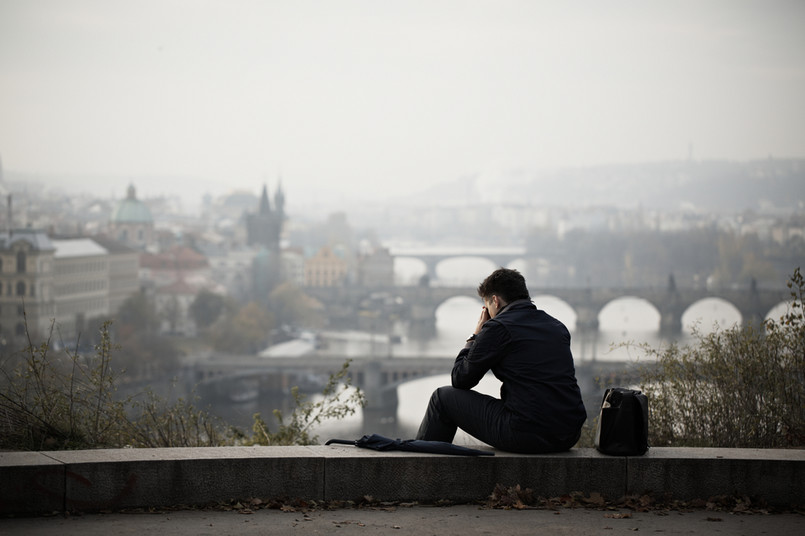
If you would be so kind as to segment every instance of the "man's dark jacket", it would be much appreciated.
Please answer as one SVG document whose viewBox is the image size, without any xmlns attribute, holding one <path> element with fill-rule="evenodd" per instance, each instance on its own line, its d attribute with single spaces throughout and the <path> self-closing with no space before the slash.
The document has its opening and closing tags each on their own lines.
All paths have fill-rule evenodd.
<svg viewBox="0 0 805 536">
<path fill-rule="evenodd" d="M 575 376 L 575 369 L 570 347 L 570 333 L 561 322 L 537 308 L 531 301 L 523 299 L 510 303 L 495 316 L 484 324 L 475 341 L 460 351 L 452 371 L 452 386 L 459 389 L 472 389 L 490 369 L 501 382 L 501 399 L 510 415 L 511 427 L 516 431 L 539 434 L 548 439 L 561 440 L 577 436 L 586 419 L 586 412 Z"/>
</svg>

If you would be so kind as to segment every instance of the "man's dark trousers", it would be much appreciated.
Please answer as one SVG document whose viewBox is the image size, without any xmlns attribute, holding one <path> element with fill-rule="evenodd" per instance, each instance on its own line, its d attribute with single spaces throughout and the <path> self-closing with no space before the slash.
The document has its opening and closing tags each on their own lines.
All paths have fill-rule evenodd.
<svg viewBox="0 0 805 536">
<path fill-rule="evenodd" d="M 417 439 L 452 442 L 459 427 L 472 436 L 496 448 L 510 452 L 525 453 L 557 452 L 568 450 L 578 441 L 578 437 L 560 439 L 546 438 L 543 434 L 514 429 L 511 425 L 512 415 L 504 406 L 502 400 L 474 391 L 445 386 L 435 390 L 431 398 L 424 418 L 417 434 Z"/>
</svg>

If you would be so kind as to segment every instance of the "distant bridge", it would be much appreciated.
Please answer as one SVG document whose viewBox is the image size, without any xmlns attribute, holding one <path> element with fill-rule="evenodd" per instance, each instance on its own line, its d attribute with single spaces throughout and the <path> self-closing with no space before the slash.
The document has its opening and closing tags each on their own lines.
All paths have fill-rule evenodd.
<svg viewBox="0 0 805 536">
<path fill-rule="evenodd" d="M 739 311 L 744 325 L 760 325 L 770 311 L 777 305 L 790 299 L 790 292 L 786 290 L 770 290 L 753 288 L 742 290 L 721 290 L 661 288 L 530 288 L 532 296 L 547 295 L 556 297 L 567 303 L 577 314 L 576 329 L 581 332 L 593 332 L 598 330 L 598 317 L 605 306 L 618 298 L 632 297 L 645 300 L 660 313 L 660 332 L 669 335 L 680 333 L 682 329 L 682 317 L 686 310 L 696 303 L 707 298 L 720 298 L 732 304 Z M 317 288 L 306 288 L 305 292 L 327 305 L 330 318 L 336 319 L 341 315 L 352 314 L 372 306 L 372 296 L 391 296 L 401 298 L 404 305 L 403 309 L 409 321 L 412 335 L 429 336 L 435 334 L 436 311 L 441 304 L 453 297 L 466 296 L 477 298 L 476 288 L 472 287 L 395 286 L 384 288 L 345 287 Z"/>
<path fill-rule="evenodd" d="M 417 248 L 393 247 L 390 250 L 391 255 L 397 258 L 403 257 L 419 259 L 426 265 L 426 274 L 432 282 L 437 279 L 436 268 L 438 264 L 447 259 L 470 257 L 487 259 L 496 265 L 506 267 L 514 261 L 526 258 L 526 247 L 502 247 L 488 246 L 484 247 L 443 247 L 435 248 L 421 247 Z"/>
<path fill-rule="evenodd" d="M 214 393 L 220 396 L 237 395 L 245 381 L 250 381 L 262 393 L 283 393 L 303 381 L 306 376 L 313 374 L 326 377 L 339 371 L 346 360 L 350 358 L 349 374 L 353 384 L 363 390 L 367 399 L 367 410 L 395 416 L 397 408 L 397 387 L 406 382 L 435 375 L 450 374 L 455 358 L 363 357 L 322 356 L 318 355 L 272 358 L 252 356 L 215 354 L 191 367 L 194 382 L 202 393 Z M 625 362 L 598 362 L 576 363 L 576 375 L 583 395 L 594 398 L 600 396 L 599 378 L 607 378 L 618 383 L 627 384 L 636 378 L 633 364 Z"/>
</svg>

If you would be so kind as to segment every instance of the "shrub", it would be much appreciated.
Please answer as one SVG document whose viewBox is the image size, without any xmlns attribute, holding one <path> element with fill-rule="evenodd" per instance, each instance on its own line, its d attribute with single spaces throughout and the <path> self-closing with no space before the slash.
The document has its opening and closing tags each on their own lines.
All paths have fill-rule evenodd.
<svg viewBox="0 0 805 536">
<path fill-rule="evenodd" d="M 113 399 L 116 377 L 110 367 L 112 348 L 107 323 L 102 324 L 100 341 L 95 347 L 95 355 L 88 358 L 68 349 L 54 357 L 49 348 L 54 329 L 52 324 L 48 340 L 36 346 L 29 340 L 29 345 L 22 355 L 10 358 L 2 364 L 2 390 L 0 394 L 0 446 L 10 449 L 41 450 L 112 446 L 120 444 L 127 434 L 121 423 L 126 422 L 126 402 Z M 15 366 L 10 362 L 15 358 L 19 359 Z"/>
<path fill-rule="evenodd" d="M 803 298 L 805 294 L 805 280 L 797 267 L 788 284 L 793 299 L 786 314 L 777 321 L 768 320 L 760 331 L 751 327 L 734 327 L 705 335 L 695 331 L 696 344 L 681 347 L 675 344 L 663 350 L 647 349 L 656 359 L 656 365 L 644 367 L 641 388 L 649 397 L 650 417 L 650 445 L 657 446 L 740 447 L 751 448 L 792 448 L 805 446 L 805 321 L 803 317 Z"/>
<path fill-rule="evenodd" d="M 318 437 L 311 434 L 314 427 L 326 420 L 343 418 L 353 414 L 357 408 L 365 406 L 365 394 L 359 389 L 351 387 L 351 380 L 347 374 L 350 360 L 347 360 L 338 373 L 332 374 L 323 390 L 322 399 L 315 402 L 307 400 L 305 395 L 300 393 L 297 386 L 291 390 L 295 406 L 287 425 L 280 410 L 274 410 L 274 415 L 279 425 L 277 432 L 271 432 L 260 414 L 254 414 L 253 436 L 243 443 L 255 445 L 306 445 L 318 443 Z"/>
<path fill-rule="evenodd" d="M 104 322 L 100 329 L 99 341 L 92 356 L 85 356 L 69 349 L 55 355 L 51 350 L 52 324 L 49 339 L 38 345 L 30 344 L 24 352 L 0 363 L 0 450 L 47 450 L 138 447 L 219 446 L 237 444 L 255 444 L 286 445 L 315 443 L 316 437 L 311 434 L 312 427 L 327 419 L 345 417 L 364 404 L 364 397 L 360 390 L 352 390 L 347 376 L 349 361 L 345 362 L 340 371 L 331 376 L 320 401 L 310 402 L 294 387 L 293 392 L 296 405 L 287 425 L 279 411 L 274 412 L 279 424 L 278 431 L 271 433 L 259 414 L 255 416 L 254 435 L 250 438 L 183 399 L 171 404 L 148 390 L 141 398 L 130 397 L 120 400 L 115 397 L 118 376 L 112 366 L 113 345 L 109 333 L 110 322 Z"/>
</svg>

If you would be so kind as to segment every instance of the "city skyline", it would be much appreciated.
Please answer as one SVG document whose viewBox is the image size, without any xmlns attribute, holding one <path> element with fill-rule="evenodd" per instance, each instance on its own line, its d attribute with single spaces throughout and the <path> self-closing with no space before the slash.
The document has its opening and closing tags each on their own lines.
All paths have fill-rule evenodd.
<svg viewBox="0 0 805 536">
<path fill-rule="evenodd" d="M 170 195 L 180 188 L 218 195 L 230 190 L 281 186 L 296 203 L 343 199 L 355 202 L 408 194 L 470 174 L 478 174 L 491 186 L 508 170 L 535 170 L 645 161 L 780 158 L 805 158 L 805 4 L 788 0 L 762 3 L 737 1 L 681 2 L 663 5 L 620 0 L 603 6 L 590 2 L 412 2 L 396 6 L 367 2 L 140 2 L 9 2 L 0 5 L 0 151 L 6 171 L 61 180 L 73 188 L 77 180 L 97 181 L 100 194 L 121 196 L 130 181 L 149 196 Z"/>
</svg>

